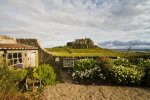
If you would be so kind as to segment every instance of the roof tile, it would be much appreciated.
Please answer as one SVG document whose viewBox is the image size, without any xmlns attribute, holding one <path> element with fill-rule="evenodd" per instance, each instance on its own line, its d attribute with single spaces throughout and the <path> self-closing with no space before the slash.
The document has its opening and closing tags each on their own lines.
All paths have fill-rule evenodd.
<svg viewBox="0 0 150 100">
<path fill-rule="evenodd" d="M 30 46 L 31 45 L 19 44 L 0 44 L 0 50 L 5 50 L 3 49 L 7 50 L 5 49 L 13 50 L 17 50 L 26 49 L 31 50 L 38 49 L 38 47 Z"/>
</svg>

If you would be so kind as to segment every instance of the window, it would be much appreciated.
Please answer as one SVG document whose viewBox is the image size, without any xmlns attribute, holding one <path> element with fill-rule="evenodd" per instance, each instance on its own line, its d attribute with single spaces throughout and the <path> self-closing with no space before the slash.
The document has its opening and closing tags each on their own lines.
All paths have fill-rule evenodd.
<svg viewBox="0 0 150 100">
<path fill-rule="evenodd" d="M 17 64 L 22 63 L 22 53 L 18 52 L 16 53 L 9 53 L 7 54 L 7 58 L 10 62 L 11 65 L 13 65 Z"/>
<path fill-rule="evenodd" d="M 13 53 L 13 58 L 17 58 L 17 53 Z"/>
<path fill-rule="evenodd" d="M 12 54 L 8 54 L 8 58 L 7 56 L 8 59 L 12 59 Z"/>
<path fill-rule="evenodd" d="M 18 57 L 22 57 L 22 54 L 20 53 L 18 53 Z"/>
<path fill-rule="evenodd" d="M 74 65 L 74 63 L 75 59 L 63 59 L 63 67 L 73 67 Z"/>
</svg>

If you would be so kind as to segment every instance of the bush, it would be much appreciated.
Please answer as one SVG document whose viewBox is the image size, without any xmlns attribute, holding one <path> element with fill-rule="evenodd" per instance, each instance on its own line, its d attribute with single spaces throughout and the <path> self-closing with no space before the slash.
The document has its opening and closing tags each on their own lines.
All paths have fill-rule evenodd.
<svg viewBox="0 0 150 100">
<path fill-rule="evenodd" d="M 108 58 L 100 58 L 95 61 L 97 62 L 99 66 L 101 66 L 105 68 L 110 67 L 112 64 L 112 59 Z"/>
<path fill-rule="evenodd" d="M 102 71 L 106 78 L 108 78 L 107 77 L 109 73 L 109 69 L 112 65 L 112 60 L 109 58 L 100 58 L 98 59 L 97 60 L 97 64 L 102 70 Z M 109 79 L 105 79 L 107 80 Z"/>
<path fill-rule="evenodd" d="M 139 65 L 142 61 L 142 59 L 130 59 L 122 58 L 118 58 L 114 60 L 113 61 L 113 65 L 114 66 L 110 67 L 109 71 L 110 75 L 109 74 L 110 78 L 109 80 L 113 83 L 122 84 L 137 84 L 139 85 L 141 83 L 142 79 L 144 76 L 145 75 L 144 68 Z"/>
<path fill-rule="evenodd" d="M 143 77 L 143 81 L 144 85 L 150 86 L 150 59 L 146 59 L 148 60 L 142 60 L 144 61 L 140 63 L 139 66 L 142 66 L 140 67 L 144 68 L 145 76 Z"/>
<path fill-rule="evenodd" d="M 37 68 L 29 67 L 27 68 L 26 68 L 28 72 L 27 73 L 27 78 L 31 79 L 35 79 L 33 75 L 36 69 Z"/>
<path fill-rule="evenodd" d="M 150 86 L 150 58 L 149 60 L 145 60 L 140 58 L 134 59 L 136 58 L 132 59 L 120 58 L 112 60 L 108 58 L 101 58 L 97 60 L 89 59 L 83 59 L 76 62 L 74 67 L 74 71 L 72 75 L 74 80 L 78 82 L 108 82 L 114 84 L 131 85 L 145 85 Z"/>
<path fill-rule="evenodd" d="M 74 67 L 74 71 L 72 75 L 74 81 L 77 82 L 81 82 L 85 83 L 83 82 L 90 83 L 97 82 L 105 80 L 105 76 L 104 76 L 100 67 L 98 66 L 96 61 L 92 59 L 82 59 L 76 62 Z"/>
<path fill-rule="evenodd" d="M 24 79 L 25 79 L 27 74 L 27 70 L 25 69 L 19 69 L 17 70 L 10 70 L 11 76 L 13 77 L 12 81 L 13 79 L 14 83 L 18 83 Z"/>
<path fill-rule="evenodd" d="M 96 61 L 92 59 L 82 59 L 78 61 L 77 61 L 74 66 L 74 69 L 78 71 L 84 71 L 86 69 L 90 69 L 95 67 L 96 63 Z"/>
<path fill-rule="evenodd" d="M 106 78 L 106 80 L 105 81 L 110 83 L 117 84 L 139 84 L 141 81 L 141 79 L 144 75 L 143 69 L 135 65 L 132 65 L 129 61 L 128 59 L 124 58 L 117 57 L 119 58 L 112 60 L 108 58 L 101 58 L 98 60 L 97 61 L 99 66 L 101 66 L 102 70 L 102 71 L 104 74 Z"/>
<path fill-rule="evenodd" d="M 55 74 L 53 69 L 50 65 L 44 64 L 40 66 L 35 70 L 34 74 L 33 72 L 33 77 L 39 80 L 41 80 L 42 84 L 47 85 L 47 84 L 51 84 L 55 83 L 56 78 L 56 74 Z"/>
<path fill-rule="evenodd" d="M 11 67 L 9 66 L 5 66 L 1 65 L 0 68 L 0 91 L 2 91 L 5 95 L 9 94 L 13 94 L 13 93 L 17 92 L 18 88 L 18 86 L 19 82 L 20 82 L 26 77 L 27 71 L 28 70 L 24 69 L 15 70 Z"/>
<path fill-rule="evenodd" d="M 130 63 L 131 63 L 138 66 L 137 68 L 139 69 L 143 69 L 145 74 L 143 78 L 142 79 L 142 85 L 145 85 L 150 86 L 150 59 L 136 58 L 129 58 Z"/>
<path fill-rule="evenodd" d="M 144 75 L 144 71 L 143 70 L 139 70 L 135 68 L 137 67 L 134 65 L 134 67 L 126 67 L 121 65 L 117 66 L 116 65 L 112 66 L 109 70 L 109 76 L 112 78 L 109 78 L 112 83 L 119 84 L 130 84 L 135 85 L 133 84 L 139 85 L 141 82 L 141 80 Z"/>
<path fill-rule="evenodd" d="M 135 65 L 139 65 L 143 63 L 144 59 L 142 58 L 132 58 L 132 57 L 128 59 L 131 64 Z"/>
<path fill-rule="evenodd" d="M 130 65 L 130 63 L 128 59 L 124 58 L 122 58 L 118 57 L 118 58 L 113 60 L 113 64 L 117 66 L 121 66 L 120 65 L 129 67 Z"/>
<path fill-rule="evenodd" d="M 78 82 L 103 82 L 103 81 L 115 84 L 126 84 L 139 85 L 141 82 L 145 74 L 144 69 L 145 68 L 138 66 L 140 65 L 133 65 L 133 63 L 129 62 L 129 60 L 125 58 L 120 58 L 113 60 L 112 60 L 109 58 L 101 58 L 97 60 L 89 59 L 84 59 L 77 61 L 74 67 L 74 70 L 73 75 L 72 75 L 74 80 Z M 144 65 L 144 66 L 148 66 L 149 65 Z M 147 64 L 147 62 L 145 63 Z"/>
</svg>

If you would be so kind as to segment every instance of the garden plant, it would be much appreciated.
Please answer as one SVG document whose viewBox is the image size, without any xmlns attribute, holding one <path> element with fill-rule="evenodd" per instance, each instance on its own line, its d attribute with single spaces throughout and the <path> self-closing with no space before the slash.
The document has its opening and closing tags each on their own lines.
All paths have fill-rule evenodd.
<svg viewBox="0 0 150 100">
<path fill-rule="evenodd" d="M 103 82 L 111 84 L 122 85 L 145 85 L 149 86 L 150 84 L 150 61 L 149 59 L 145 60 L 140 58 L 134 59 L 136 58 L 132 59 L 122 58 L 118 57 L 117 59 L 104 58 L 100 58 L 96 60 L 90 59 L 83 59 L 76 62 L 74 67 L 74 71 L 72 75 L 74 81 L 80 83 L 85 83 L 94 82 L 92 83 L 99 82 Z"/>
</svg>

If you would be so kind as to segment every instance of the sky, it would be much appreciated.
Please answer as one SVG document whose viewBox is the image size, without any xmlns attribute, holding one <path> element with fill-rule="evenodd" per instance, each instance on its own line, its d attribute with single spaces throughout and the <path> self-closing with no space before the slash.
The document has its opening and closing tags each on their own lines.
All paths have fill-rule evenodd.
<svg viewBox="0 0 150 100">
<path fill-rule="evenodd" d="M 43 47 L 50 47 L 64 45 L 68 42 L 78 38 L 86 38 L 84 37 L 90 38 L 97 44 L 105 48 L 126 48 L 132 46 L 138 48 L 150 48 L 150 0 L 0 0 L 0 35 L 6 35 L 15 37 L 20 38 L 35 38 L 39 39 Z"/>
</svg>

